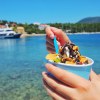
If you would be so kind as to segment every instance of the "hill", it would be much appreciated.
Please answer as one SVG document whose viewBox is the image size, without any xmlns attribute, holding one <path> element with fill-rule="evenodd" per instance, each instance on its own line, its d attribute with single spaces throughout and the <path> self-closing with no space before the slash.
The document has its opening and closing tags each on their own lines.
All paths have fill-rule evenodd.
<svg viewBox="0 0 100 100">
<path fill-rule="evenodd" d="M 89 17 L 85 18 L 79 21 L 78 23 L 100 23 L 100 17 Z"/>
</svg>

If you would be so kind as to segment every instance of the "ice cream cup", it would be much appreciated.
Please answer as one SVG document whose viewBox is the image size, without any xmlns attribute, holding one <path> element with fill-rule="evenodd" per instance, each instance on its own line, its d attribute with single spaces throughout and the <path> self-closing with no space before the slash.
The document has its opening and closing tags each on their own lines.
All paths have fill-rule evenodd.
<svg viewBox="0 0 100 100">
<path fill-rule="evenodd" d="M 91 58 L 87 57 L 86 56 L 87 60 L 88 58 L 89 64 L 78 65 L 74 64 L 68 64 L 60 63 L 56 63 L 50 60 L 47 60 L 47 62 L 54 65 L 55 66 L 68 71 L 80 76 L 88 80 L 90 75 L 90 72 L 94 63 L 94 62 Z M 50 73 L 49 72 L 49 74 L 50 74 Z"/>
</svg>

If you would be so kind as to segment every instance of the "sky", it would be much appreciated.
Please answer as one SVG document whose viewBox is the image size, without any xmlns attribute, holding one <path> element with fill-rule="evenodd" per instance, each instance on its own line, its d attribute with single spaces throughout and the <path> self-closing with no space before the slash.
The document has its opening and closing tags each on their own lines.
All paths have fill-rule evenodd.
<svg viewBox="0 0 100 100">
<path fill-rule="evenodd" d="M 13 21 L 20 23 L 32 23 L 36 22 L 43 23 L 73 23 L 77 22 L 82 19 L 86 17 L 91 17 L 100 16 L 100 0 L 0 0 L 0 20 L 4 20 Z"/>
</svg>

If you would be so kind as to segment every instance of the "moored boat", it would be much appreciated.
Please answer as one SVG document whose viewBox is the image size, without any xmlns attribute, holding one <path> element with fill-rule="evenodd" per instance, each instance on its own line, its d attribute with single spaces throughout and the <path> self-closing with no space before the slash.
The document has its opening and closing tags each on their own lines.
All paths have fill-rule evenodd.
<svg viewBox="0 0 100 100">
<path fill-rule="evenodd" d="M 4 28 L 0 28 L 0 38 L 20 38 L 20 35 L 22 34 L 18 33 L 17 33 L 10 28 L 8 27 Z"/>
</svg>

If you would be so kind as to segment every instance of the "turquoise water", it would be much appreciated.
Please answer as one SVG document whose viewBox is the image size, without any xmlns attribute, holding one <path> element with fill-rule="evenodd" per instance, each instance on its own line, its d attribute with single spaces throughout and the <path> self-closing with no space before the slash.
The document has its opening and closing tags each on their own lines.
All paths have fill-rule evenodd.
<svg viewBox="0 0 100 100">
<path fill-rule="evenodd" d="M 44 66 L 45 62 L 45 60 L 44 58 L 47 53 L 45 45 L 45 36 L 40 36 L 36 37 L 32 37 L 21 39 L 5 39 L 7 40 L 1 39 L 0 42 L 0 100 L 50 100 L 50 99 L 43 88 L 41 72 L 45 70 Z M 98 34 L 93 34 L 89 35 L 85 34 L 87 35 L 69 35 L 70 39 L 76 44 L 80 47 L 80 52 L 84 55 L 91 57 L 95 62 L 93 68 L 96 73 L 100 73 L 100 35 Z"/>
</svg>

